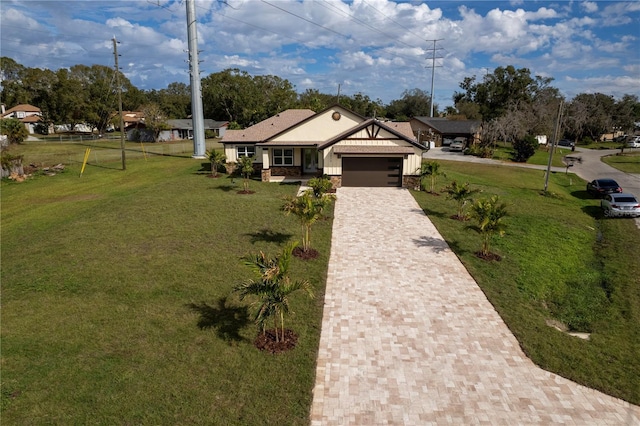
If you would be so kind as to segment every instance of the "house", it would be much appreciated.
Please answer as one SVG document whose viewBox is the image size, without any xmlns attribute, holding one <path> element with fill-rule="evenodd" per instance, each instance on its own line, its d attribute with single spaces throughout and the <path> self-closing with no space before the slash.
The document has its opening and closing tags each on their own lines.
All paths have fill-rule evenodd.
<svg viewBox="0 0 640 426">
<path fill-rule="evenodd" d="M 425 148 L 416 141 L 409 122 L 384 122 L 364 117 L 338 105 L 334 105 L 318 113 L 305 109 L 289 109 L 243 130 L 227 130 L 221 141 L 225 148 L 225 153 L 228 162 L 236 162 L 241 155 L 254 157 L 254 167 L 261 172 L 262 182 L 280 181 L 287 177 L 295 177 L 328 175 L 335 187 L 346 186 L 368 186 L 415 187 L 419 183 L 416 174 L 421 164 L 421 156 Z"/>
<path fill-rule="evenodd" d="M 171 119 L 166 121 L 170 128 L 171 129 L 160 132 L 159 141 L 166 141 L 184 139 L 193 139 L 193 119 Z M 228 121 L 218 121 L 210 119 L 203 119 L 204 131 L 210 130 L 213 133 L 215 137 L 222 137 L 224 135 L 229 123 Z"/>
<path fill-rule="evenodd" d="M 480 138 L 480 128 L 481 122 L 474 120 L 450 120 L 446 118 L 420 117 L 413 117 L 410 122 L 413 131 L 420 143 L 426 143 L 425 141 L 433 142 L 433 146 L 442 146 L 444 140 L 453 140 L 460 137 L 464 137 L 469 144 Z"/>
<path fill-rule="evenodd" d="M 42 115 L 41 109 L 29 104 L 21 104 L 5 111 L 3 104 L 2 118 L 12 118 L 17 119 L 23 123 L 30 134 L 35 133 L 35 125 L 41 121 Z"/>
</svg>

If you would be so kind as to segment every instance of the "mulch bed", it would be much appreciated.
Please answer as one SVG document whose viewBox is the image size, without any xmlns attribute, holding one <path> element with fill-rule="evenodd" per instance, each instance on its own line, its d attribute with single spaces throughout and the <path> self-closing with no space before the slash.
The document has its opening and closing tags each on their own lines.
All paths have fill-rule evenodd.
<svg viewBox="0 0 640 426">
<path fill-rule="evenodd" d="M 249 194 L 253 194 L 256 192 L 254 191 L 248 190 L 244 191 L 246 190 L 244 190 L 237 191 L 237 194 L 244 194 L 242 195 Z"/>
<path fill-rule="evenodd" d="M 493 253 L 483 254 L 480 252 L 474 252 L 475 256 L 486 261 L 501 261 L 501 256 L 497 254 Z"/>
<path fill-rule="evenodd" d="M 280 329 L 278 333 L 280 341 L 276 343 L 275 333 L 274 329 L 266 330 L 266 333 L 260 332 L 254 341 L 254 345 L 260 350 L 275 354 L 281 353 L 295 348 L 298 340 L 298 335 L 293 331 L 289 329 L 285 329 L 284 334 L 284 340 L 281 335 L 282 331 Z"/>
<path fill-rule="evenodd" d="M 304 260 L 311 260 L 316 258 L 319 256 L 319 252 L 313 248 L 309 248 L 306 252 L 300 247 L 295 247 L 292 254 L 295 256 Z"/>
<path fill-rule="evenodd" d="M 454 215 L 450 216 L 450 219 L 461 221 L 468 221 L 469 219 L 468 217 L 464 216 L 463 216 Z"/>
</svg>

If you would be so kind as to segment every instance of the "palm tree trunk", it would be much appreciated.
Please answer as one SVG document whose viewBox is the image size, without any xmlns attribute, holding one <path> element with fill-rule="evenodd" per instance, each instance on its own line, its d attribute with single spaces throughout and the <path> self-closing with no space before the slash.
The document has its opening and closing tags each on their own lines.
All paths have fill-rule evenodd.
<svg viewBox="0 0 640 426">
<path fill-rule="evenodd" d="M 277 321 L 277 316 L 274 316 L 274 330 L 275 332 L 276 342 L 279 342 L 278 330 Z"/>
<path fill-rule="evenodd" d="M 284 343 L 285 337 L 284 320 L 284 316 L 282 310 L 280 313 L 281 318 L 282 332 L 281 331 L 282 340 Z"/>
</svg>

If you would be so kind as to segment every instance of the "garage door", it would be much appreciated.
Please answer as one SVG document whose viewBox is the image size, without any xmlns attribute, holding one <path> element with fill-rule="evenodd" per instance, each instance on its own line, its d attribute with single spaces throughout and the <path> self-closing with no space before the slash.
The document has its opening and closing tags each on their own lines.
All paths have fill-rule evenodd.
<svg viewBox="0 0 640 426">
<path fill-rule="evenodd" d="M 343 172 L 342 179 L 342 186 L 386 187 L 400 187 L 402 183 L 402 157 L 342 157 L 342 168 Z"/>
</svg>

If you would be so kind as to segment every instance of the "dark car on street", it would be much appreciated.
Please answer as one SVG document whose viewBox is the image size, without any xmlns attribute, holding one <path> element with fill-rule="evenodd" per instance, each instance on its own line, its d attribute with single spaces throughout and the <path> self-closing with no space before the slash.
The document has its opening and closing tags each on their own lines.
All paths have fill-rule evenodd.
<svg viewBox="0 0 640 426">
<path fill-rule="evenodd" d="M 567 139 L 563 139 L 559 141 L 557 145 L 563 147 L 571 148 L 575 147 L 575 143 L 572 141 Z"/>
<path fill-rule="evenodd" d="M 616 193 L 622 193 L 622 189 L 616 181 L 612 179 L 597 179 L 587 183 L 586 191 L 591 194 L 596 195 L 601 197 L 607 194 Z"/>
</svg>

